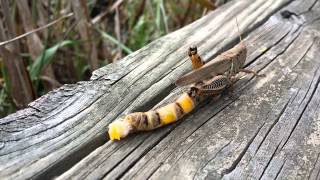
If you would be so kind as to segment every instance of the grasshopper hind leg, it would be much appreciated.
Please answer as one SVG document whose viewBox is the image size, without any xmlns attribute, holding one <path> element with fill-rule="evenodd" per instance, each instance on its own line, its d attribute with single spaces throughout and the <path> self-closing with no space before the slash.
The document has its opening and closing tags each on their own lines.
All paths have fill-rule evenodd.
<svg viewBox="0 0 320 180">
<path fill-rule="evenodd" d="M 222 95 L 220 94 L 215 94 L 217 95 L 213 95 L 211 96 L 213 101 L 216 101 L 220 99 Z"/>
<path fill-rule="evenodd" d="M 229 84 L 226 91 L 225 92 L 230 99 L 234 101 L 235 100 L 238 98 L 234 95 L 234 83 L 240 79 L 236 76 L 229 76 L 228 79 L 227 79 Z"/>
</svg>

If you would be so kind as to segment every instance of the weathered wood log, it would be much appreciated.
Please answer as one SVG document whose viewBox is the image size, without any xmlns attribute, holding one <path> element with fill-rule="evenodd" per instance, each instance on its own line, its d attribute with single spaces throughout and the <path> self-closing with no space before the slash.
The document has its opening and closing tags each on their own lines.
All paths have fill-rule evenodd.
<svg viewBox="0 0 320 180">
<path fill-rule="evenodd" d="M 58 179 L 79 179 L 83 178 L 96 179 L 100 178 L 111 179 L 121 178 L 126 179 L 151 179 L 176 178 L 215 179 L 219 178 L 232 179 L 262 178 L 269 179 L 306 178 L 315 179 L 319 178 L 320 164 L 319 158 L 320 144 L 319 108 L 320 100 L 320 61 L 316 58 L 319 54 L 319 44 L 318 21 L 320 14 L 319 1 L 259 0 L 253 2 L 244 0 L 231 2 L 193 23 L 156 41 L 118 62 L 95 71 L 91 81 L 65 86 L 49 93 L 30 104 L 28 108 L 0 120 L 1 147 L 0 152 L 0 177 L 18 179 L 52 177 L 60 175 Z M 234 45 L 239 38 L 234 17 L 238 18 L 240 30 L 249 36 L 245 40 L 249 53 L 246 67 L 265 73 L 267 77 L 258 79 L 248 76 L 237 83 L 234 95 L 237 99 L 230 98 L 226 95 L 216 102 L 211 101 L 205 103 L 182 121 L 152 132 L 135 134 L 119 142 L 107 141 L 106 128 L 109 123 L 124 113 L 141 110 L 146 111 L 166 96 L 174 87 L 174 80 L 191 69 L 186 52 L 190 45 L 195 44 L 199 47 L 199 53 L 205 59 L 209 59 Z M 180 93 L 182 89 L 178 89 L 169 95 L 160 105 L 165 103 Z"/>
</svg>

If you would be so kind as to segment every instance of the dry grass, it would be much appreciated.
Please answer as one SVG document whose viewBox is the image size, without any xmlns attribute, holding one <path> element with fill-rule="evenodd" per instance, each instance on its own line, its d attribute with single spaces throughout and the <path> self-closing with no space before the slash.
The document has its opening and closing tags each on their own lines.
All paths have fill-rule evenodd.
<svg viewBox="0 0 320 180">
<path fill-rule="evenodd" d="M 70 1 L 62 0 L 55 1 L 41 0 L 18 1 L 0 0 L 0 117 L 26 106 L 29 102 L 51 90 L 67 83 L 74 83 L 81 80 L 87 80 L 93 70 L 120 59 L 150 42 L 199 18 L 206 13 L 215 8 L 214 0 L 173 0 L 169 1 L 161 0 L 142 0 L 138 1 L 130 0 L 108 0 L 74 0 Z"/>
</svg>

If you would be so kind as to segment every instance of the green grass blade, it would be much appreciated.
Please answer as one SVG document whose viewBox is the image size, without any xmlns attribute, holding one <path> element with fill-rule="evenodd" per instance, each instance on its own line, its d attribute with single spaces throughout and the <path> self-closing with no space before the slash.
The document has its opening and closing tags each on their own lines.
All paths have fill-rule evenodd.
<svg viewBox="0 0 320 180">
<path fill-rule="evenodd" d="M 160 6 L 159 4 L 161 13 L 164 26 L 165 30 L 164 28 L 166 35 L 169 31 L 168 27 L 167 16 L 165 10 L 165 8 L 163 0 L 160 0 Z"/>
<path fill-rule="evenodd" d="M 160 5 L 160 1 L 156 1 L 157 5 L 156 3 L 156 17 L 155 21 L 156 25 L 157 28 L 160 33 L 159 32 L 160 36 L 162 34 L 161 21 L 161 12 Z"/>
<path fill-rule="evenodd" d="M 75 41 L 65 40 L 45 50 L 34 62 L 29 68 L 30 75 L 32 80 L 36 80 L 40 74 L 44 66 L 44 65 L 52 63 L 51 62 L 53 57 L 56 53 L 58 49 L 62 47 L 67 45 L 71 45 L 75 44 Z"/>
<path fill-rule="evenodd" d="M 132 53 L 133 51 L 122 43 L 117 40 L 117 39 L 112 36 L 101 30 L 96 28 L 98 32 L 102 35 L 103 38 L 107 39 L 113 43 L 116 44 L 124 51 L 128 54 Z"/>
</svg>

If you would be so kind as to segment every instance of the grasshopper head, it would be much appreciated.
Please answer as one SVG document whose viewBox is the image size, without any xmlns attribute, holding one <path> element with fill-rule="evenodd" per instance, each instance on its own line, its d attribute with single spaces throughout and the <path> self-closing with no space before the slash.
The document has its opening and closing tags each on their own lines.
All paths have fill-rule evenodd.
<svg viewBox="0 0 320 180">
<path fill-rule="evenodd" d="M 189 49 L 188 55 L 191 57 L 193 55 L 197 54 L 197 47 L 195 46 L 191 46 Z"/>
</svg>

